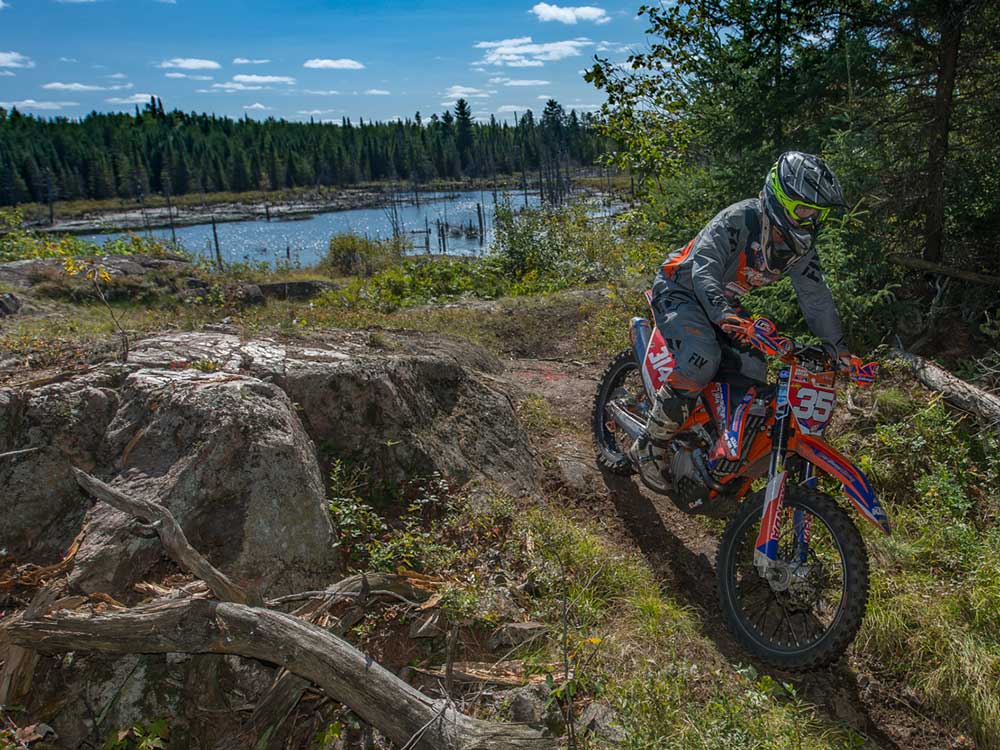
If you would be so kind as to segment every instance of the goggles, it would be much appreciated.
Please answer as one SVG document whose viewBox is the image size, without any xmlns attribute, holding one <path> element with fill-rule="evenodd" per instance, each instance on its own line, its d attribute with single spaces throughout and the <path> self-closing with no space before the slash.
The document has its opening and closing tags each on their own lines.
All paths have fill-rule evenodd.
<svg viewBox="0 0 1000 750">
<path fill-rule="evenodd" d="M 828 216 L 832 208 L 819 206 L 791 198 L 783 191 L 778 178 L 777 170 L 772 170 L 770 177 L 771 188 L 780 203 L 788 215 L 790 220 L 800 226 L 807 226 L 811 224 L 818 227 Z"/>
</svg>

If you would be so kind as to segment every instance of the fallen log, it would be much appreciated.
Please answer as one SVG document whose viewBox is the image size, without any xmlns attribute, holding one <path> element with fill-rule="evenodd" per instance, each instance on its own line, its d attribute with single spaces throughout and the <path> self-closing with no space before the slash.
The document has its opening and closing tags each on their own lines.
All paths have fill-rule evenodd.
<svg viewBox="0 0 1000 750">
<path fill-rule="evenodd" d="M 171 558 L 203 579 L 221 601 L 193 598 L 160 600 L 130 609 L 89 615 L 79 611 L 52 613 L 55 591 L 42 592 L 25 612 L 0 627 L 0 644 L 22 655 L 22 666 L 33 672 L 33 652 L 98 651 L 108 653 L 161 653 L 234 654 L 282 666 L 291 674 L 271 696 L 272 703 L 257 715 L 279 724 L 283 709 L 293 707 L 305 680 L 323 690 L 330 698 L 346 706 L 397 745 L 412 750 L 508 750 L 557 748 L 558 741 L 527 725 L 487 722 L 460 713 L 449 699 L 431 699 L 388 671 L 339 636 L 296 616 L 250 604 L 257 602 L 192 547 L 170 511 L 159 504 L 131 498 L 78 469 L 73 469 L 80 485 L 102 500 L 152 523 Z M 316 592 L 318 597 L 335 597 L 355 590 L 367 598 L 370 587 L 367 577 L 360 576 L 328 591 Z M 384 579 L 378 583 L 389 591 L 391 582 Z"/>
<path fill-rule="evenodd" d="M 1000 427 L 1000 397 L 983 390 L 957 377 L 923 357 L 898 349 L 891 349 L 890 354 L 906 363 L 917 379 L 928 388 L 941 393 L 946 402 L 958 408 L 973 414 L 994 428 Z"/>
<path fill-rule="evenodd" d="M 466 716 L 455 709 L 450 700 L 434 700 L 422 694 L 340 638 L 316 626 L 285 613 L 228 602 L 195 599 L 166 601 L 102 615 L 71 614 L 47 617 L 23 618 L 6 625 L 7 637 L 18 647 L 44 652 L 97 651 L 108 653 L 199 653 L 234 654 L 280 665 L 322 689 L 330 698 L 344 704 L 398 746 L 431 749 L 489 750 L 557 747 L 557 741 L 526 725 L 492 723 Z"/>
<path fill-rule="evenodd" d="M 980 273 L 946 266 L 919 258 L 896 253 L 887 255 L 887 259 L 894 263 L 919 270 L 951 277 L 977 284 L 992 286 L 1000 286 L 1000 277 Z"/>
</svg>

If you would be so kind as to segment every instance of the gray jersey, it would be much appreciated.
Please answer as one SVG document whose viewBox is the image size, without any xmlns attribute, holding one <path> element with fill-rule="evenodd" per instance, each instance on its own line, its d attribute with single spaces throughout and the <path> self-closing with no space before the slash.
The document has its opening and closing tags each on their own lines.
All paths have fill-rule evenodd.
<svg viewBox="0 0 1000 750">
<path fill-rule="evenodd" d="M 692 294 L 698 301 L 713 324 L 717 324 L 728 314 L 738 314 L 738 298 L 752 289 L 778 280 L 780 275 L 759 271 L 761 221 L 759 199 L 748 199 L 732 205 L 717 214 L 687 246 L 672 253 L 663 264 L 654 289 L 680 289 Z M 823 277 L 819 258 L 814 249 L 784 272 L 790 277 L 808 327 L 835 353 L 845 350 L 842 328 L 831 293 Z"/>
</svg>

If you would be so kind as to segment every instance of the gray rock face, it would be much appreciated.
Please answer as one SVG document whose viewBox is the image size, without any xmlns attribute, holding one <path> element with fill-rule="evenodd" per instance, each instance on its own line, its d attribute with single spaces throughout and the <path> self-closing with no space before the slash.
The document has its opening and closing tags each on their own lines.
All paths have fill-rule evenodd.
<svg viewBox="0 0 1000 750">
<path fill-rule="evenodd" d="M 132 583 L 162 574 L 162 544 L 134 519 L 84 495 L 73 480 L 69 467 L 78 466 L 126 493 L 164 503 L 177 518 L 193 545 L 240 584 L 274 595 L 322 587 L 337 577 L 335 537 L 327 510 L 321 458 L 346 457 L 368 464 L 375 479 L 401 479 L 419 471 L 496 482 L 518 492 L 535 489 L 534 460 L 499 376 L 500 363 L 478 347 L 420 334 L 331 332 L 308 344 L 263 340 L 243 341 L 228 332 L 166 334 L 135 343 L 128 365 L 109 364 L 44 385 L 23 389 L 0 389 L 0 452 L 37 449 L 0 460 L 0 554 L 41 564 L 58 560 L 82 529 L 83 537 L 69 581 L 74 591 L 101 591 L 128 602 Z M 232 713 L 215 695 L 222 686 L 254 703 L 273 680 L 273 670 L 250 661 L 210 656 L 111 656 L 76 654 L 41 659 L 28 703 L 33 717 L 53 724 L 61 747 L 91 747 L 97 734 L 159 716 L 172 716 L 172 741 L 179 746 L 211 746 L 234 729 L 219 718 Z M 110 708 L 99 732 L 92 729 L 93 705 Z"/>
<path fill-rule="evenodd" d="M 502 384 L 495 376 L 500 364 L 478 347 L 429 336 L 380 333 L 375 342 L 364 332 L 333 332 L 308 345 L 264 340 L 245 341 L 226 333 L 182 333 L 155 337 L 136 343 L 127 366 L 107 364 L 90 373 L 25 391 L 0 389 L 0 452 L 33 448 L 38 450 L 0 462 L 0 550 L 20 561 L 52 562 L 62 555 L 82 527 L 85 533 L 71 581 L 81 590 L 119 594 L 144 575 L 162 555 L 158 540 L 138 535 L 136 522 L 102 503 L 96 505 L 77 488 L 69 470 L 74 464 L 123 490 L 164 503 L 175 514 L 194 544 L 225 572 L 275 594 L 328 581 L 332 571 L 334 537 L 326 507 L 323 468 L 332 458 L 348 458 L 367 465 L 374 480 L 395 481 L 436 472 L 461 481 L 483 478 L 519 492 L 535 490 L 530 450 Z"/>
<path fill-rule="evenodd" d="M 280 386 L 296 404 L 305 429 L 319 449 L 321 465 L 334 456 L 366 464 L 376 479 L 391 481 L 438 472 L 462 482 L 483 477 L 517 493 L 535 490 L 534 460 L 525 435 L 515 415 L 504 382 L 497 377 L 503 368 L 493 356 L 471 344 L 428 335 L 381 332 L 376 337 L 362 332 L 332 331 L 309 343 L 286 343 L 263 339 L 243 343 L 236 335 L 217 333 L 181 333 L 138 342 L 131 361 L 155 368 L 208 360 L 222 372 L 243 372 Z"/>
</svg>

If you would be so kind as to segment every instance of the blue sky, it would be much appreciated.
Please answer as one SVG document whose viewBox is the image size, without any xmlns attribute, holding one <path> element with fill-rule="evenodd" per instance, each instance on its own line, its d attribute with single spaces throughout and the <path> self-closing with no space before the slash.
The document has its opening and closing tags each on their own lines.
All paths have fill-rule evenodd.
<svg viewBox="0 0 1000 750">
<path fill-rule="evenodd" d="M 338 0 L 0 0 L 0 104 L 42 116 L 80 117 L 91 111 L 132 110 L 136 101 L 160 95 L 166 107 L 231 116 L 276 117 L 292 120 L 387 119 L 444 111 L 460 96 L 469 100 L 477 117 L 507 119 L 527 108 L 540 111 L 549 96 L 580 112 L 596 109 L 603 97 L 580 77 L 596 53 L 618 61 L 642 43 L 644 22 L 634 16 L 640 0 L 582 5 L 491 0 L 342 2 Z"/>
</svg>

